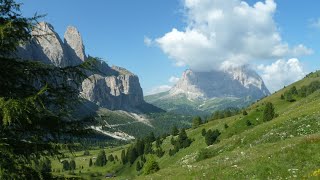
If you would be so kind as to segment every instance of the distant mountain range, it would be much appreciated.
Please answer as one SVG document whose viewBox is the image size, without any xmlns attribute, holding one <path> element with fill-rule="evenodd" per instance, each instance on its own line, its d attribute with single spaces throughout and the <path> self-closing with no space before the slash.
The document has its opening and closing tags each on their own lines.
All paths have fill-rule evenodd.
<svg viewBox="0 0 320 180">
<path fill-rule="evenodd" d="M 65 32 L 63 42 L 55 31 L 53 26 L 45 22 L 40 22 L 34 29 L 32 33 L 33 37 L 31 42 L 20 46 L 15 54 L 15 57 L 24 60 L 29 60 L 38 61 L 52 66 L 52 70 L 41 77 L 34 84 L 39 89 L 47 83 L 53 86 L 61 86 L 67 84 L 71 86 L 77 90 L 82 101 L 75 109 L 74 117 L 79 118 L 93 116 L 96 120 L 91 127 L 101 134 L 109 136 L 116 139 L 125 140 L 130 140 L 135 137 L 140 137 L 153 130 L 157 126 L 160 132 L 159 124 L 152 119 L 147 117 L 145 113 L 159 113 L 165 111 L 161 109 L 145 102 L 143 96 L 143 92 L 138 77 L 129 71 L 121 67 L 114 66 L 110 67 L 106 62 L 98 60 L 94 70 L 85 70 L 86 77 L 80 78 L 80 83 L 75 83 L 72 80 L 79 78 L 72 73 L 62 73 L 63 69 L 67 69 L 70 67 L 77 66 L 89 60 L 85 52 L 85 48 L 80 33 L 75 27 L 69 26 Z"/>
<path fill-rule="evenodd" d="M 199 72 L 191 70 L 190 69 L 185 71 L 180 79 L 174 87 L 169 91 L 157 94 L 146 96 L 145 100 L 150 103 L 166 110 L 186 114 L 209 114 L 216 110 L 227 109 L 225 108 L 233 107 L 242 108 L 261 98 L 269 95 L 270 93 L 260 76 L 248 66 L 242 66 L 240 67 L 231 67 L 219 70 L 214 70 L 207 72 Z"/>
</svg>

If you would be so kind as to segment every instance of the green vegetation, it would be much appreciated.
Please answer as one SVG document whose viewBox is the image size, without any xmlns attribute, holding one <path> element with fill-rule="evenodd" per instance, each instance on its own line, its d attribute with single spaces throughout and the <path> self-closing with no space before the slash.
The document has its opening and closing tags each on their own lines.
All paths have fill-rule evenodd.
<svg viewBox="0 0 320 180">
<path fill-rule="evenodd" d="M 106 155 L 104 150 L 101 150 L 98 155 L 96 160 L 95 165 L 101 167 L 106 165 L 107 164 L 107 160 Z"/>
<path fill-rule="evenodd" d="M 199 127 L 202 123 L 201 117 L 197 116 L 193 118 L 192 123 L 192 128 L 194 128 L 194 129 Z"/>
<path fill-rule="evenodd" d="M 224 98 L 218 98 L 210 99 L 205 101 L 201 100 L 190 100 L 185 96 L 183 95 L 175 97 L 165 98 L 169 96 L 169 92 L 164 92 L 158 94 L 147 96 L 145 98 L 146 102 L 150 103 L 167 111 L 185 115 L 198 115 L 205 116 L 209 115 L 213 112 L 230 108 L 231 107 L 241 108 L 245 107 L 249 105 L 254 101 L 251 97 L 240 98 L 242 99 L 230 97 Z"/>
<path fill-rule="evenodd" d="M 144 174 L 146 175 L 154 173 L 160 170 L 160 169 L 158 164 L 153 157 L 149 158 L 149 159 L 144 166 Z"/>
<path fill-rule="evenodd" d="M 221 134 L 219 130 L 217 129 L 213 131 L 212 130 L 208 130 L 205 135 L 205 141 L 208 146 L 214 144 L 212 143 L 216 142 L 217 139 L 220 135 Z"/>
<path fill-rule="evenodd" d="M 275 112 L 273 104 L 269 102 L 267 102 L 265 106 L 265 108 L 263 114 L 263 121 L 268 121 L 272 120 L 275 116 Z"/>
<path fill-rule="evenodd" d="M 83 70 L 87 70 L 81 65 L 70 68 L 59 68 L 30 61 L 22 61 L 12 58 L 4 58 L 13 55 L 19 44 L 25 43 L 33 37 L 30 33 L 39 16 L 27 18 L 21 16 L 20 5 L 12 0 L 2 0 L 0 3 L 0 60 L 1 64 L 0 69 L 0 157 L 0 179 L 49 179 L 51 178 L 49 157 L 62 157 L 62 149 L 67 149 L 72 150 L 74 145 L 70 137 L 77 138 L 83 137 L 91 131 L 85 129 L 86 120 L 81 121 L 71 121 L 71 115 L 72 107 L 79 102 L 78 91 L 69 84 L 77 83 L 79 79 L 84 78 Z M 52 74 L 62 75 L 73 74 L 75 77 L 68 82 L 61 82 L 60 87 L 45 80 L 51 78 Z M 62 140 L 69 143 L 63 144 L 59 144 Z"/>
</svg>

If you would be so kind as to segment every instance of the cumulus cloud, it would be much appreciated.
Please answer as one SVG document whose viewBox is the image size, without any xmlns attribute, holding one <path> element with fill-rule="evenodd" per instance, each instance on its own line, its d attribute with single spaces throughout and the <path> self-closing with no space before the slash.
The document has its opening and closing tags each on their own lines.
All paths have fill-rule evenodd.
<svg viewBox="0 0 320 180">
<path fill-rule="evenodd" d="M 282 39 L 275 21 L 274 20 L 274 15 L 277 6 L 274 0 L 265 0 L 265 2 L 258 2 L 251 6 L 244 1 L 238 0 L 183 0 L 187 21 L 187 25 L 182 31 L 174 28 L 163 36 L 154 40 L 159 46 L 165 54 L 172 58 L 177 66 L 188 66 L 192 69 L 197 70 L 207 70 L 216 69 L 220 67 L 222 63 L 227 62 L 237 65 L 248 63 L 252 60 L 256 60 L 277 59 L 292 55 L 307 55 L 313 51 L 303 45 L 299 45 L 295 47 L 291 47 Z"/>
<path fill-rule="evenodd" d="M 304 72 L 303 67 L 299 60 L 295 58 L 286 61 L 284 60 L 278 60 L 270 65 L 261 65 L 257 68 L 261 71 L 261 75 L 266 85 L 270 91 L 271 92 L 277 91 L 283 87 L 303 78 L 304 77 L 306 73 Z"/>
<path fill-rule="evenodd" d="M 169 79 L 169 82 L 172 83 L 177 83 L 178 82 L 180 78 L 175 76 L 171 76 Z"/>
<path fill-rule="evenodd" d="M 146 36 L 144 38 L 144 44 L 149 47 L 153 44 L 153 43 L 152 39 Z"/>
<path fill-rule="evenodd" d="M 169 85 L 161 85 L 156 87 L 155 87 L 150 90 L 150 91 L 146 93 L 146 95 L 150 95 L 159 93 L 163 92 L 168 91 L 173 87 Z"/>
</svg>

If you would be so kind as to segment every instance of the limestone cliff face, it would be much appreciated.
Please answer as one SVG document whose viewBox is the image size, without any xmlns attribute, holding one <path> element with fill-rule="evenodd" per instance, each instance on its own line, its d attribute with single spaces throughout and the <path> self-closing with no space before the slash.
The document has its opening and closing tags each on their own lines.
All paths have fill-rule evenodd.
<svg viewBox="0 0 320 180">
<path fill-rule="evenodd" d="M 81 84 L 70 84 L 79 90 L 80 96 L 100 106 L 108 108 L 112 110 L 134 110 L 137 106 L 142 106 L 146 104 L 143 99 L 143 93 L 137 76 L 125 69 L 120 67 L 111 67 L 103 61 L 99 61 L 96 67 L 96 71 L 85 71 L 89 78 L 80 80 Z M 42 22 L 33 30 L 34 39 L 29 43 L 18 48 L 17 55 L 19 58 L 27 60 L 36 60 L 47 64 L 51 64 L 58 67 L 76 66 L 86 61 L 87 59 L 83 42 L 79 31 L 74 27 L 69 26 L 64 36 L 64 42 L 63 42 L 50 24 Z M 63 82 L 73 77 L 73 75 L 69 75 L 53 73 L 51 78 L 42 79 L 41 82 L 35 82 L 36 86 L 43 86 L 43 81 L 50 81 L 50 84 L 57 84 L 57 86 Z"/>
<path fill-rule="evenodd" d="M 226 97 L 232 97 L 241 98 L 249 96 L 255 99 L 259 99 L 270 94 L 263 81 L 261 77 L 255 72 L 248 67 L 244 66 L 240 67 L 230 67 L 226 69 L 207 72 L 197 72 L 190 70 L 186 70 L 183 74 L 181 78 L 178 82 L 170 91 L 170 95 L 174 96 L 182 94 L 186 95 L 189 99 L 206 99 Z"/>
<path fill-rule="evenodd" d="M 79 63 L 84 62 L 87 58 L 85 54 L 85 49 L 81 36 L 79 32 L 75 27 L 69 26 L 68 26 L 67 30 L 65 33 L 64 37 L 65 47 L 67 52 L 70 59 L 72 59 L 76 60 L 74 65 L 76 65 L 78 61 Z"/>
<path fill-rule="evenodd" d="M 138 77 L 131 73 L 124 74 L 121 72 L 117 71 L 117 68 L 112 68 L 114 74 L 109 76 L 103 76 L 98 74 L 94 74 L 89 77 L 82 82 L 82 89 L 81 96 L 88 100 L 97 104 L 100 106 L 105 107 L 109 109 L 115 109 L 120 110 L 118 109 L 132 110 L 132 108 L 144 104 L 143 95 L 142 89 L 141 89 Z"/>
</svg>

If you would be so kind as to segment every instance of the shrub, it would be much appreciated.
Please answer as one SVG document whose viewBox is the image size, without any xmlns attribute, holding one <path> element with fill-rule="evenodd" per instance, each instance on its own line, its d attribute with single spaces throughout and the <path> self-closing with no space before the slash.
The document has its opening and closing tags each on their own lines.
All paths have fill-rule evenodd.
<svg viewBox="0 0 320 180">
<path fill-rule="evenodd" d="M 206 129 L 203 128 L 202 131 L 202 136 L 205 136 L 206 134 Z"/>
<path fill-rule="evenodd" d="M 157 163 L 153 157 L 150 157 L 144 166 L 144 174 L 146 175 L 151 174 L 160 170 L 160 168 L 158 162 Z"/>
<path fill-rule="evenodd" d="M 246 110 L 244 110 L 243 113 L 244 116 L 247 116 L 248 114 Z"/>
<path fill-rule="evenodd" d="M 225 123 L 224 126 L 225 130 L 226 129 L 229 127 L 228 124 Z"/>
<path fill-rule="evenodd" d="M 246 123 L 247 126 L 251 126 L 252 124 L 250 120 L 247 120 Z"/>
<path fill-rule="evenodd" d="M 84 151 L 83 155 L 85 156 L 89 156 L 90 154 L 91 153 L 87 150 L 85 151 Z"/>
<path fill-rule="evenodd" d="M 219 130 L 215 129 L 217 130 L 211 131 L 213 130 L 208 130 L 205 136 L 205 141 L 208 146 L 214 144 L 212 143 L 216 142 L 217 139 L 220 135 L 221 134 Z"/>
</svg>

